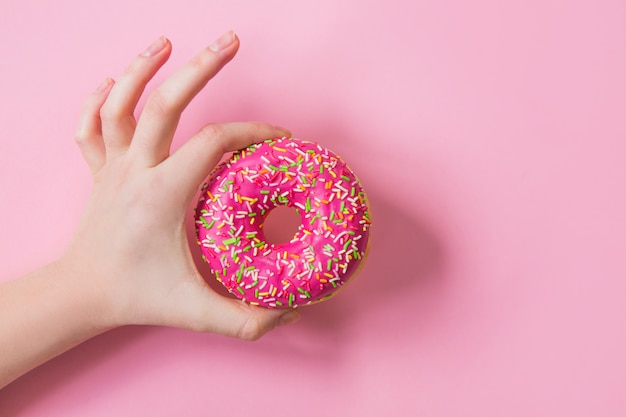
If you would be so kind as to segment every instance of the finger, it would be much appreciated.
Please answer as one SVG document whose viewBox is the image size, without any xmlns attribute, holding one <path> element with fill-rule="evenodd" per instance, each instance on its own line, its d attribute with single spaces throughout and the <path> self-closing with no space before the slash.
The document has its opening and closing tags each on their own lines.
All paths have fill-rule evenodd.
<svg viewBox="0 0 626 417">
<path fill-rule="evenodd" d="M 199 53 L 188 63 L 167 80 L 151 94 L 139 119 L 131 150 L 137 150 L 137 157 L 145 166 L 154 166 L 163 161 L 169 154 L 171 142 L 182 112 L 189 103 L 207 83 L 212 78 L 217 74 L 222 67 L 234 57 L 239 46 L 239 41 L 234 32 L 230 31 L 223 35 L 210 46 Z"/>
<path fill-rule="evenodd" d="M 135 108 L 149 80 L 155 75 L 158 70 L 167 60 L 171 52 L 171 45 L 168 39 L 164 37 L 160 37 L 135 58 L 118 80 L 101 110 L 102 128 L 107 158 L 114 158 L 127 150 L 135 130 L 136 123 L 134 115 Z"/>
<path fill-rule="evenodd" d="M 210 332 L 252 341 L 258 339 L 276 327 L 293 323 L 300 319 L 300 313 L 296 310 L 292 309 L 288 310 L 272 310 L 249 305 L 237 300 L 231 299 L 221 298 L 222 302 L 216 302 L 213 307 L 213 311 L 219 311 L 220 314 L 212 317 L 205 316 L 205 330 Z"/>
<path fill-rule="evenodd" d="M 276 327 L 292 323 L 300 319 L 300 314 L 294 309 L 267 309 L 250 305 L 238 300 L 227 298 L 219 295 L 210 289 L 203 282 L 199 284 L 186 286 L 184 291 L 177 294 L 182 302 L 175 307 L 176 314 L 170 315 L 169 319 L 174 321 L 164 323 L 178 327 L 182 327 L 197 331 L 215 333 L 247 340 L 256 340 Z"/>
<path fill-rule="evenodd" d="M 100 170 L 104 163 L 106 157 L 102 134 L 102 129 L 100 115 L 100 110 L 108 96 L 115 82 L 110 78 L 106 78 L 100 85 L 86 100 L 82 109 L 77 130 L 75 134 L 75 140 L 79 148 L 93 175 Z"/>
<path fill-rule="evenodd" d="M 198 187 L 225 153 L 245 148 L 251 144 L 267 139 L 286 136 L 291 136 L 291 132 L 286 129 L 259 122 L 237 122 L 221 124 L 210 124 L 205 126 L 157 168 L 164 170 L 166 178 L 174 178 L 177 182 L 176 189 L 184 193 L 184 204 L 188 203 L 195 193 Z"/>
</svg>

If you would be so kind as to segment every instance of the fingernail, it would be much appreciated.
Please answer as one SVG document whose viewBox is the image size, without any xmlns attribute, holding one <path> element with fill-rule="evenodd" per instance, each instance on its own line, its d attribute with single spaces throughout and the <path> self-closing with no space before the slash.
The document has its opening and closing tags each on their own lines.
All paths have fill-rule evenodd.
<svg viewBox="0 0 626 417">
<path fill-rule="evenodd" d="M 292 310 L 286 313 L 285 313 L 279 317 L 277 324 L 278 326 L 282 326 L 290 324 L 295 322 L 299 320 L 300 318 L 300 314 L 297 310 Z"/>
<path fill-rule="evenodd" d="M 217 52 L 224 49 L 233 43 L 236 37 L 235 33 L 232 30 L 225 33 L 212 43 L 209 47 L 210 50 Z"/>
<path fill-rule="evenodd" d="M 108 89 L 112 82 L 112 78 L 108 77 L 106 79 L 102 81 L 102 82 L 97 88 L 94 92 L 94 94 L 99 94 L 103 92 Z"/>
<path fill-rule="evenodd" d="M 140 55 L 146 57 L 150 57 L 155 55 L 161 51 L 165 46 L 167 43 L 167 38 L 163 36 L 161 36 L 143 51 Z"/>
</svg>

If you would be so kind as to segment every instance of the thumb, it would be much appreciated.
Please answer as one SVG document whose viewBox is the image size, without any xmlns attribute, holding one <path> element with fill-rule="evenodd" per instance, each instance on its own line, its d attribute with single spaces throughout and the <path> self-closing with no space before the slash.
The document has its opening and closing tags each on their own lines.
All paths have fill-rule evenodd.
<svg viewBox="0 0 626 417">
<path fill-rule="evenodd" d="M 288 130 L 259 122 L 232 122 L 234 123 L 210 124 L 205 126 L 161 164 L 161 169 L 166 171 L 168 176 L 177 180 L 181 190 L 185 191 L 190 196 L 195 193 L 198 187 L 223 156 L 227 152 L 245 148 L 253 143 L 270 138 L 280 137 L 291 134 Z"/>
<path fill-rule="evenodd" d="M 187 316 L 177 327 L 184 327 L 196 331 L 215 333 L 247 340 L 256 340 L 276 327 L 293 323 L 301 317 L 296 309 L 268 309 L 247 304 L 241 301 L 224 297 L 218 294 L 203 282 L 197 286 L 187 286 L 188 290 L 179 301 L 179 312 Z"/>
</svg>

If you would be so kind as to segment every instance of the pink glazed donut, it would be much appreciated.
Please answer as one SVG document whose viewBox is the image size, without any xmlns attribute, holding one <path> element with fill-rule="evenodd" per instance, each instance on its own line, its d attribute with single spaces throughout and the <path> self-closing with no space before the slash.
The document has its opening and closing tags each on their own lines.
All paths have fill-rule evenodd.
<svg viewBox="0 0 626 417">
<path fill-rule="evenodd" d="M 337 155 L 315 143 L 291 138 L 281 138 L 266 141 L 236 152 L 229 160 L 217 166 L 203 187 L 196 211 L 196 232 L 204 260 L 208 262 L 217 279 L 234 295 L 251 304 L 271 308 L 292 308 L 328 299 L 350 280 L 366 257 L 371 220 L 365 194 L 359 181 L 345 163 Z M 264 221 L 269 213 L 279 205 L 294 207 L 301 217 L 302 222 L 293 238 L 288 242 L 280 244 L 267 243 L 263 230 Z"/>
</svg>

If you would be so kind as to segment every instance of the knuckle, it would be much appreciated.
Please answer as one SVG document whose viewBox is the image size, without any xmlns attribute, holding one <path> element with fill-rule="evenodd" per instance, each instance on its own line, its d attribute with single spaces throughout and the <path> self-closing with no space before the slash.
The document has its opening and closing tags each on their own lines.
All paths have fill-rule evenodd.
<svg viewBox="0 0 626 417">
<path fill-rule="evenodd" d="M 176 110 L 173 105 L 163 93 L 160 89 L 155 89 L 150 95 L 146 103 L 144 111 L 150 114 L 155 117 L 162 117 L 170 114 Z"/>
<path fill-rule="evenodd" d="M 138 57 L 137 59 L 133 60 L 130 65 L 127 66 L 122 75 L 122 77 L 132 77 L 136 74 L 140 72 L 140 70 L 142 63 Z"/>
<path fill-rule="evenodd" d="M 206 67 L 214 58 L 214 54 L 207 50 L 202 50 L 192 58 L 189 62 L 189 66 L 194 69 Z"/>
<path fill-rule="evenodd" d="M 223 129 L 219 124 L 209 124 L 202 127 L 200 131 L 200 135 L 205 139 L 211 141 L 218 141 L 222 137 Z"/>
<path fill-rule="evenodd" d="M 254 341 L 260 339 L 263 334 L 259 321 L 253 316 L 249 316 L 247 320 L 243 324 L 240 328 L 237 334 L 238 338 L 243 340 Z"/>
<path fill-rule="evenodd" d="M 90 137 L 83 131 L 77 131 L 74 136 L 74 139 L 77 144 L 83 144 L 89 141 Z"/>
<path fill-rule="evenodd" d="M 260 132 L 268 130 L 268 124 L 263 122 L 257 121 L 250 121 L 252 122 L 248 122 L 248 127 L 249 131 L 254 132 Z"/>
<path fill-rule="evenodd" d="M 226 153 L 227 149 L 226 145 L 224 142 L 224 131 L 222 126 L 218 124 L 209 124 L 202 127 L 198 135 L 199 135 L 202 140 L 206 142 L 207 146 L 211 147 L 222 154 Z"/>
<path fill-rule="evenodd" d="M 103 121 L 118 120 L 123 116 L 122 111 L 118 106 L 115 106 L 108 103 L 105 103 L 101 108 L 99 113 L 100 117 Z"/>
</svg>

